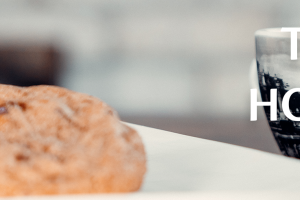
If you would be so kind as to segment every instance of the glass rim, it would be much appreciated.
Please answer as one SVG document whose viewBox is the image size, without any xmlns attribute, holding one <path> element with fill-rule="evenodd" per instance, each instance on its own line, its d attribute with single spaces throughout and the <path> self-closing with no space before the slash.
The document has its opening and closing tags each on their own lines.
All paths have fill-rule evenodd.
<svg viewBox="0 0 300 200">
<path fill-rule="evenodd" d="M 260 29 L 256 31 L 254 35 L 256 36 L 254 37 L 268 37 L 285 38 L 290 38 L 291 33 L 289 32 L 281 32 L 281 28 L 283 27 L 276 27 L 274 28 L 270 28 Z"/>
</svg>

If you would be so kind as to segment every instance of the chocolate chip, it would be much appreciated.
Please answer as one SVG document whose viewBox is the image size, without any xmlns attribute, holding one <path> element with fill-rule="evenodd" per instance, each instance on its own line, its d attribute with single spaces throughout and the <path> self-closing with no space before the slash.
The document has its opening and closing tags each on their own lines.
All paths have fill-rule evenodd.
<svg viewBox="0 0 300 200">
<path fill-rule="evenodd" d="M 24 112 L 25 111 L 27 107 L 25 103 L 21 102 L 18 103 L 18 104 L 21 108 Z"/>
<path fill-rule="evenodd" d="M 15 159 L 18 161 L 25 161 L 29 160 L 29 157 L 22 154 L 17 154 L 16 156 L 15 154 Z"/>
<path fill-rule="evenodd" d="M 0 114 L 4 114 L 8 113 L 8 109 L 7 111 L 6 107 L 0 107 Z"/>
</svg>

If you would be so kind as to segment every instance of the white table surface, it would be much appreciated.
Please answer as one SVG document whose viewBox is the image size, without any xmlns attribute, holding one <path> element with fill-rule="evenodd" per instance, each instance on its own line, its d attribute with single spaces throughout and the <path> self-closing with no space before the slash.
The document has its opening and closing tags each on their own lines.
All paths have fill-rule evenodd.
<svg viewBox="0 0 300 200">
<path fill-rule="evenodd" d="M 146 148 L 148 164 L 147 165 L 148 169 L 143 186 L 139 192 L 130 194 L 106 195 L 85 195 L 65 196 L 39 197 L 18 197 L 12 199 L 75 199 L 77 200 L 88 199 L 193 199 L 286 199 L 291 198 L 296 199 L 300 199 L 300 160 L 233 145 L 202 139 L 132 124 L 127 124 L 137 130 L 142 138 Z"/>
</svg>

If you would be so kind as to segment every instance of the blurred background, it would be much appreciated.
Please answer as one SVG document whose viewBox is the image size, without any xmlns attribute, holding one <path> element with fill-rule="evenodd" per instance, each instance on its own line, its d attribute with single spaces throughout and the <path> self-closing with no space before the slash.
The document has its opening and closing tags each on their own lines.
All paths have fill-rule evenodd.
<svg viewBox="0 0 300 200">
<path fill-rule="evenodd" d="M 258 28 L 298 26 L 300 1 L 292 1 L 266 0 L 262 1 L 216 0 L 207 1 L 201 0 L 67 0 L 0 0 L 0 82 L 23 86 L 43 84 L 54 84 L 98 97 L 116 109 L 123 121 L 171 131 L 179 133 L 253 148 L 275 153 L 279 152 L 261 109 L 257 122 L 250 122 L 250 102 L 249 69 L 251 62 L 255 57 L 254 33 Z"/>
</svg>

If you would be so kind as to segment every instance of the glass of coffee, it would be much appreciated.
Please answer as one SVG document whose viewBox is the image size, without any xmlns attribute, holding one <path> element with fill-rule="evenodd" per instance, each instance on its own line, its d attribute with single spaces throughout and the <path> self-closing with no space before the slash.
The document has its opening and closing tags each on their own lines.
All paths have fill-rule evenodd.
<svg viewBox="0 0 300 200">
<path fill-rule="evenodd" d="M 271 106 L 264 106 L 264 110 L 272 132 L 282 153 L 287 156 L 300 158 L 300 121 L 294 121 L 287 117 L 284 111 L 282 102 L 286 93 L 290 90 L 296 88 L 300 88 L 300 60 L 291 60 L 291 32 L 281 32 L 281 28 L 272 28 L 268 29 L 257 30 L 255 34 L 256 50 L 256 63 L 259 86 L 262 102 L 271 102 L 271 89 L 277 89 L 276 99 L 277 101 L 277 120 L 272 120 L 271 115 Z M 288 104 L 289 104 L 289 113 L 300 119 L 300 92 L 294 92 L 290 97 Z"/>
</svg>

